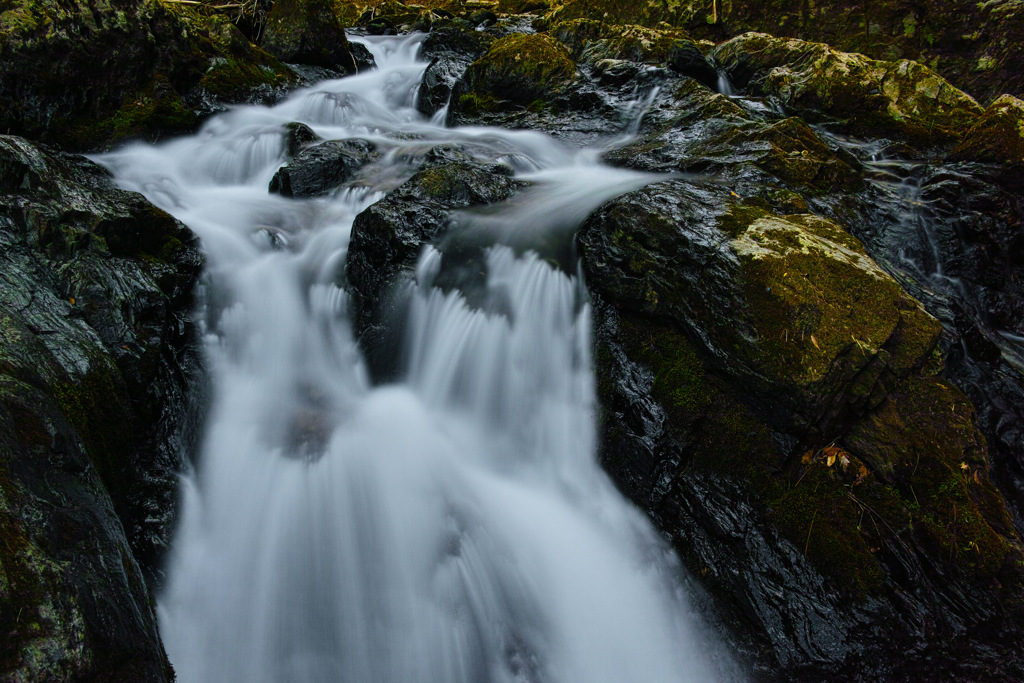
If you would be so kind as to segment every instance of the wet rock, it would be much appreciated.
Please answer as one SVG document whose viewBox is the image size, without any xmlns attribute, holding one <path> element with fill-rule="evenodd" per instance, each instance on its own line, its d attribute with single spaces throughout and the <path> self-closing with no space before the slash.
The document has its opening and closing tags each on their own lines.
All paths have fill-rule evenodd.
<svg viewBox="0 0 1024 683">
<path fill-rule="evenodd" d="M 696 80 L 711 89 L 718 89 L 718 73 L 693 42 L 688 40 L 677 40 L 672 47 L 668 59 L 669 65 L 678 72 Z"/>
<path fill-rule="evenodd" d="M 152 580 L 172 529 L 178 474 L 189 446 L 180 435 L 189 417 L 200 368 L 195 328 L 189 320 L 193 290 L 202 262 L 193 233 L 137 194 L 114 189 L 106 173 L 83 158 L 54 153 L 14 136 L 0 137 L 0 238 L 4 245 L 0 293 L 0 524 L 5 543 L 0 545 L 4 581 L 0 589 L 0 627 L 6 643 L 0 658 L 0 677 L 11 680 L 170 680 L 174 677 L 160 643 L 148 580 Z"/>
<path fill-rule="evenodd" d="M 1019 169 L 1024 165 L 1024 101 L 1010 95 L 1003 95 L 990 105 L 948 156 L 951 161 L 972 161 L 1007 164 Z"/>
<path fill-rule="evenodd" d="M 416 107 L 419 112 L 428 117 L 432 116 L 448 104 L 454 85 L 464 72 L 470 61 L 454 59 L 447 57 L 435 57 L 425 70 L 422 82 L 417 96 Z"/>
<path fill-rule="evenodd" d="M 576 68 L 565 47 L 549 36 L 541 34 L 514 34 L 494 42 L 485 54 L 470 65 L 454 87 L 448 122 L 458 122 L 461 114 L 472 116 L 482 111 L 532 106 L 543 107 L 546 101 L 564 90 L 576 77 Z"/>
<path fill-rule="evenodd" d="M 321 140 L 317 134 L 310 128 L 304 124 L 296 122 L 286 125 L 286 153 L 289 158 L 293 158 L 305 147 Z"/>
<path fill-rule="evenodd" d="M 269 191 L 288 197 L 303 198 L 322 195 L 352 179 L 359 170 L 379 157 L 373 144 L 365 140 L 350 139 L 338 141 L 330 141 L 303 149 L 276 172 L 269 186 Z"/>
<path fill-rule="evenodd" d="M 864 187 L 857 160 L 824 140 L 802 120 L 795 118 L 778 119 L 751 112 L 724 95 L 716 93 L 694 81 L 684 81 L 669 90 L 663 103 L 646 116 L 649 131 L 642 140 L 609 153 L 605 158 L 611 163 L 641 170 L 665 172 L 679 171 L 706 174 L 717 182 L 728 183 L 739 196 L 759 197 L 779 209 L 787 207 L 794 213 L 807 210 L 807 200 L 825 193 L 849 192 Z"/>
<path fill-rule="evenodd" d="M 434 28 L 421 47 L 420 53 L 422 57 L 431 60 L 424 74 L 417 98 L 416 108 L 426 116 L 432 116 L 448 104 L 454 85 L 465 72 L 469 64 L 484 54 L 495 38 L 488 33 L 452 26 Z"/>
<path fill-rule="evenodd" d="M 267 16 L 261 43 L 263 48 L 283 61 L 311 64 L 326 67 L 338 67 L 350 73 L 356 73 L 358 69 L 356 61 L 352 54 L 345 32 L 331 6 L 324 0 L 276 0 L 271 11 Z"/>
<path fill-rule="evenodd" d="M 941 326 L 868 257 L 862 245 L 834 223 L 812 215 L 779 215 L 757 202 L 742 202 L 723 187 L 674 181 L 649 187 L 612 201 L 589 218 L 577 237 L 595 309 L 602 463 L 673 541 L 690 568 L 718 598 L 740 646 L 764 677 L 818 680 L 856 666 L 865 679 L 938 675 L 949 667 L 968 677 L 988 670 L 1016 676 L 1023 663 L 1012 653 L 1024 584 L 1021 543 L 1003 501 L 987 477 L 990 463 L 970 402 L 940 378 L 936 350 Z"/>
<path fill-rule="evenodd" d="M 716 47 L 714 58 L 726 71 L 734 84 L 759 94 L 776 97 L 787 111 L 818 121 L 835 120 L 845 130 L 873 137 L 893 136 L 927 144 L 937 144 L 958 140 L 983 111 L 977 102 L 922 64 L 906 60 L 892 62 L 873 60 L 858 54 L 840 52 L 820 43 L 778 38 L 750 32 Z"/>
<path fill-rule="evenodd" d="M 872 407 L 884 398 L 887 373 L 893 382 L 927 359 L 938 340 L 939 325 L 867 256 L 859 242 L 834 223 L 810 214 L 780 216 L 760 205 L 733 205 L 726 192 L 710 193 L 672 185 L 662 189 L 641 190 L 615 202 L 596 213 L 579 234 L 589 281 L 609 301 L 652 317 L 673 319 L 694 339 L 704 340 L 709 356 L 747 383 L 781 419 L 791 420 L 802 429 L 822 427 L 844 419 L 842 412 Z M 917 346 L 885 351 L 900 328 L 900 340 Z M 614 254 L 614 259 L 588 257 L 592 254 Z M 722 199 L 733 206 L 723 211 Z"/>
<path fill-rule="evenodd" d="M 230 102 L 244 101 L 252 97 L 273 97 L 280 87 L 296 82 L 294 74 L 277 60 L 249 43 L 233 24 L 222 17 L 203 15 L 186 5 L 169 6 L 143 0 L 114 0 L 91 4 L 88 8 L 62 0 L 31 1 L 14 2 L 0 18 L 0 130 L 25 134 L 79 148 L 89 148 L 123 138 L 180 132 L 194 126 L 205 99 Z"/>
<path fill-rule="evenodd" d="M 397 294 L 409 279 L 423 246 L 437 240 L 450 225 L 450 215 L 456 209 L 498 202 L 510 198 L 523 184 L 509 177 L 507 170 L 483 164 L 456 148 L 442 146 L 430 150 L 425 156 L 422 167 L 407 181 L 357 216 L 353 224 L 347 263 L 347 278 L 353 300 L 354 328 L 376 379 L 385 380 L 397 371 L 396 330 L 392 329 L 398 318 L 393 311 L 402 304 Z"/>
</svg>

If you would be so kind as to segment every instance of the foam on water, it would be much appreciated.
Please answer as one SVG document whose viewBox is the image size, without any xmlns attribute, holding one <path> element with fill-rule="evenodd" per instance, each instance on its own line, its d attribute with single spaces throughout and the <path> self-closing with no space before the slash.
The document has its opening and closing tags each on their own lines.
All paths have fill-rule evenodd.
<svg viewBox="0 0 1024 683">
<path fill-rule="evenodd" d="M 241 107 L 211 119 L 197 135 L 155 146 L 135 145 L 99 158 L 124 188 L 137 189 L 200 234 L 208 257 L 208 290 L 200 315 L 214 391 L 197 469 L 184 477 L 182 516 L 159 605 L 161 632 L 181 682 L 337 681 L 424 683 L 546 682 L 639 683 L 736 679 L 737 671 L 699 625 L 680 586 L 681 570 L 644 517 L 619 495 L 596 463 L 594 394 L 588 304 L 575 269 L 559 268 L 530 249 L 530 241 L 553 236 L 568 245 L 578 223 L 604 200 L 652 181 L 654 177 L 600 166 L 594 150 L 575 150 L 541 133 L 483 128 L 446 129 L 412 109 L 424 64 L 415 58 L 421 37 L 366 39 L 380 69 L 302 90 L 274 107 Z M 373 387 L 350 328 L 347 294 L 338 286 L 353 219 L 385 188 L 354 188 L 319 199 L 298 201 L 267 194 L 268 182 L 284 160 L 285 123 L 301 121 L 325 138 L 370 137 L 385 151 L 415 140 L 476 145 L 508 163 L 534 185 L 499 210 L 455 216 L 461 230 L 489 230 L 494 245 L 484 248 L 483 307 L 470 306 L 465 294 L 432 286 L 446 256 L 432 246 L 424 250 L 409 297 L 400 382 Z"/>
</svg>

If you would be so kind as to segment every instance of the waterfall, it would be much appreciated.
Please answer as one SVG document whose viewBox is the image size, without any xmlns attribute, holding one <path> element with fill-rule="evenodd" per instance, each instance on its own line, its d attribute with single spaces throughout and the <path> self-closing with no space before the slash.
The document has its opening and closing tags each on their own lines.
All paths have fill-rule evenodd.
<svg viewBox="0 0 1024 683">
<path fill-rule="evenodd" d="M 327 681 L 422 683 L 651 683 L 737 679 L 737 670 L 699 621 L 678 562 L 640 512 L 622 498 L 596 463 L 594 379 L 586 292 L 575 269 L 556 266 L 529 246 L 542 238 L 571 244 L 572 232 L 587 214 L 612 196 L 645 185 L 655 177 L 599 165 L 596 150 L 577 150 L 541 133 L 483 128 L 447 129 L 415 112 L 413 98 L 426 65 L 415 58 L 422 36 L 363 39 L 377 59 L 378 70 L 305 88 L 274 107 L 240 107 L 212 118 L 196 135 L 153 146 L 138 144 L 98 157 L 124 188 L 137 190 L 196 230 L 209 260 L 199 316 L 213 389 L 197 467 L 182 477 L 182 512 L 158 605 L 161 633 L 181 682 Z M 389 188 L 363 185 L 305 201 L 269 194 L 266 187 L 285 159 L 285 123 L 303 122 L 325 139 L 366 138 L 387 152 L 407 144 L 472 143 L 516 161 L 517 177 L 533 183 L 501 212 L 460 214 L 460 230 L 490 231 L 483 288 L 493 307 L 471 306 L 459 289 L 433 287 L 443 252 L 425 248 L 408 301 L 399 382 L 373 387 L 351 329 L 348 295 L 338 284 L 354 218 Z"/>
</svg>

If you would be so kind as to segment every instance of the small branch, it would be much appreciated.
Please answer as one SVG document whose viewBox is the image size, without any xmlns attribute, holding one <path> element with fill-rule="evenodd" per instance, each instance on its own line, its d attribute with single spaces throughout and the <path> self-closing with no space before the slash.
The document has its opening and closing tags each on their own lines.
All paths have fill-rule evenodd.
<svg viewBox="0 0 1024 683">
<path fill-rule="evenodd" d="M 809 546 L 809 542 L 813 528 L 813 525 L 816 519 L 817 511 L 816 509 L 815 511 L 810 524 L 803 554 L 806 556 Z"/>
</svg>

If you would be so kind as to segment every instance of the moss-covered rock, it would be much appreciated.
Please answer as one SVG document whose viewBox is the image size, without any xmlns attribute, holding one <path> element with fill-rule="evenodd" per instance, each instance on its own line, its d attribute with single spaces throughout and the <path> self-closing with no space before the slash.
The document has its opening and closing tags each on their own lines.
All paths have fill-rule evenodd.
<svg viewBox="0 0 1024 683">
<path fill-rule="evenodd" d="M 654 29 L 632 24 L 616 25 L 589 19 L 579 19 L 557 24 L 551 27 L 550 34 L 568 46 L 574 59 L 593 64 L 604 59 L 626 60 L 650 64 L 661 64 L 666 62 L 675 43 L 687 39 L 686 34 L 679 30 Z"/>
<path fill-rule="evenodd" d="M 563 90 L 576 79 L 576 68 L 566 48 L 550 36 L 542 34 L 513 34 L 494 42 L 483 56 L 473 62 L 455 85 L 452 98 L 452 113 L 465 112 L 469 114 L 510 106 L 543 106 L 545 102 Z"/>
<path fill-rule="evenodd" d="M 1024 604 L 1024 552 L 1003 500 L 987 478 L 988 454 L 970 402 L 937 376 L 940 325 L 867 256 L 862 245 L 838 225 L 813 214 L 779 215 L 761 201 L 742 201 L 723 188 L 675 181 L 649 187 L 613 201 L 588 218 L 578 236 L 587 281 L 595 301 L 602 461 L 624 489 L 654 517 L 692 569 L 719 598 L 749 654 L 775 678 L 801 677 L 801 666 L 814 661 L 812 678 L 845 671 L 856 661 L 869 679 L 954 673 L 967 678 L 994 671 L 1012 678 L 1024 663 L 1012 653 Z M 991 646 L 1002 654 L 980 655 L 973 651 Z"/>
<path fill-rule="evenodd" d="M 0 147 L 0 237 L 3 266 L 0 276 L 0 607 L 0 629 L 5 645 L 0 654 L 0 678 L 7 680 L 170 680 L 174 677 L 160 643 L 148 580 L 156 575 L 157 562 L 171 532 L 177 477 L 184 458 L 178 430 L 189 405 L 187 393 L 198 372 L 198 347 L 189 315 L 201 261 L 194 236 L 182 225 L 135 194 L 114 189 L 106 173 L 83 158 L 52 153 L 20 138 L 1 136 Z"/>
<path fill-rule="evenodd" d="M 191 5 L 164 5 L 156 0 L 111 0 L 84 6 L 65 0 L 19 0 L 3 5 L 0 24 L 0 129 L 58 142 L 76 148 L 92 148 L 124 138 L 180 132 L 198 121 L 194 105 L 208 94 L 227 102 L 238 102 L 297 81 L 295 75 L 275 59 L 251 45 L 233 24 L 220 16 L 204 14 Z"/>
<path fill-rule="evenodd" d="M 982 108 L 971 98 L 924 65 L 906 59 L 894 62 L 874 60 L 858 54 L 840 52 L 820 43 L 776 38 L 766 34 L 748 33 L 731 40 L 717 47 L 713 56 L 729 73 L 734 82 L 757 93 L 776 97 L 787 110 L 815 120 L 838 120 L 846 130 L 873 137 L 894 136 L 926 144 L 938 144 L 959 139 L 982 112 Z"/>
<path fill-rule="evenodd" d="M 326 0 L 276 0 L 271 11 L 267 16 L 261 43 L 263 48 L 283 61 L 311 64 L 327 67 L 339 67 L 350 73 L 355 73 L 358 69 L 343 28 L 334 12 L 332 4 Z"/>
<path fill-rule="evenodd" d="M 977 121 L 967 132 L 950 154 L 949 159 L 955 161 L 976 161 L 992 163 L 1004 163 L 1019 168 L 1024 165 L 1024 101 L 1009 95 L 1004 95 L 991 104 Z"/>
<path fill-rule="evenodd" d="M 768 0 L 756 2 L 708 2 L 704 0 L 647 0 L 626 4 L 604 0 L 554 0 L 540 24 L 547 26 L 580 18 L 608 24 L 640 24 L 651 28 L 668 27 L 684 29 L 695 38 L 718 42 L 750 31 L 826 43 L 838 49 L 886 60 L 911 59 L 928 65 L 944 77 L 984 103 L 1004 93 L 1024 96 L 1024 53 L 1018 47 L 1024 40 L 1024 13 L 1017 2 L 966 3 L 955 0 L 939 0 L 927 3 L 905 0 L 866 3 L 843 0 Z"/>
</svg>

